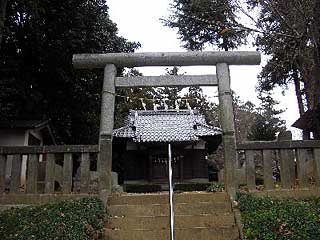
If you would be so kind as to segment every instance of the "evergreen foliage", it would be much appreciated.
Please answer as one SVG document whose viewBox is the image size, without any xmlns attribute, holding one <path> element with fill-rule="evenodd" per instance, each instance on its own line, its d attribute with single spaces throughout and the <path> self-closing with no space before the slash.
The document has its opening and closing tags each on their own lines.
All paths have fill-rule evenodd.
<svg viewBox="0 0 320 240">
<path fill-rule="evenodd" d="M 109 18 L 107 5 L 105 0 L 35 1 L 23 1 L 17 0 L 8 2 L 5 25 L 2 42 L 0 58 L 0 98 L 1 120 L 12 119 L 40 119 L 47 118 L 51 119 L 54 132 L 58 143 L 75 144 L 97 144 L 98 135 L 101 89 L 103 77 L 102 71 L 82 71 L 74 70 L 72 64 L 72 55 L 78 53 L 132 52 L 139 47 L 138 43 L 128 41 L 117 34 L 117 26 Z"/>
<path fill-rule="evenodd" d="M 235 127 L 235 133 L 237 141 L 238 142 L 240 142 L 247 141 L 248 135 L 251 129 L 254 124 L 254 120 L 258 114 L 256 109 L 256 105 L 249 101 L 245 102 L 242 101 L 239 96 L 238 96 L 233 91 L 233 103 Z"/>
<path fill-rule="evenodd" d="M 278 133 L 286 129 L 285 125 L 285 121 L 281 119 L 278 115 L 284 112 L 282 110 L 278 110 L 274 107 L 279 103 L 272 99 L 270 95 L 265 96 L 261 96 L 259 97 L 261 104 L 259 108 L 257 108 L 257 114 L 255 114 L 254 122 L 248 134 L 248 140 L 257 141 L 270 141 L 275 140 Z"/>
<path fill-rule="evenodd" d="M 220 49 L 227 51 L 230 49 L 234 49 L 245 42 L 246 32 L 241 30 L 236 30 L 241 26 L 236 15 L 237 9 L 234 1 L 230 0 L 215 1 L 209 0 L 174 0 L 171 5 L 172 15 L 167 19 L 162 19 L 162 22 L 167 26 L 171 28 L 177 28 L 181 40 L 184 44 L 184 47 L 191 50 L 201 50 L 208 45 L 215 46 Z"/>
</svg>

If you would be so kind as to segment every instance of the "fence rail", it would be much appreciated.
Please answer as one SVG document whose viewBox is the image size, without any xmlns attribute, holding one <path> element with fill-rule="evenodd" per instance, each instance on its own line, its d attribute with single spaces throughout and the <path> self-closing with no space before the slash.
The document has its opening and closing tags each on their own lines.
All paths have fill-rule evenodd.
<svg viewBox="0 0 320 240">
<path fill-rule="evenodd" d="M 98 145 L 69 145 L 65 146 L 30 146 L 8 147 L 0 147 L 0 194 L 5 193 L 14 195 L 21 194 L 54 194 L 58 193 L 64 194 L 77 193 L 81 194 L 94 193 L 98 192 L 99 175 L 97 169 L 97 161 L 99 150 Z M 275 189 L 278 185 L 282 189 L 290 189 L 294 188 L 301 189 L 313 187 L 320 187 L 320 141 L 274 141 L 272 142 L 250 142 L 242 143 L 237 145 L 237 150 L 243 157 L 243 175 L 244 183 L 249 190 L 257 190 L 259 184 L 263 184 L 263 190 L 270 190 Z"/>
<path fill-rule="evenodd" d="M 56 145 L 52 146 L 0 146 L 0 154 L 35 154 L 54 153 L 97 153 L 98 151 L 98 145 Z"/>
<path fill-rule="evenodd" d="M 320 141 L 295 141 L 249 142 L 238 144 L 237 149 L 239 153 L 244 155 L 245 184 L 249 190 L 256 190 L 257 188 L 259 175 L 262 178 L 262 182 L 265 190 L 271 190 L 278 186 L 283 189 L 302 188 L 309 188 L 313 186 L 320 187 Z"/>
<path fill-rule="evenodd" d="M 98 145 L 67 145 L 65 146 L 29 146 L 7 147 L 0 147 L 0 193 L 17 194 L 27 193 L 34 194 L 38 193 L 53 194 L 58 192 L 63 194 L 78 193 L 88 193 L 90 181 L 92 180 L 91 174 L 98 171 L 90 171 L 90 166 L 96 167 L 98 149 Z"/>
</svg>

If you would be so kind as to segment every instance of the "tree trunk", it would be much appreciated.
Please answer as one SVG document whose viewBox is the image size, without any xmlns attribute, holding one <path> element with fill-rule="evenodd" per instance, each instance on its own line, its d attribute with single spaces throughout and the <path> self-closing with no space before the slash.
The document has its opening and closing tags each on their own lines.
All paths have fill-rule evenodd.
<svg viewBox="0 0 320 240">
<path fill-rule="evenodd" d="M 223 39 L 223 43 L 222 43 L 224 51 L 228 51 L 229 50 L 228 47 L 228 40 L 226 36 L 223 36 L 222 39 Z"/>
<path fill-rule="evenodd" d="M 314 62 L 315 64 L 313 76 L 314 76 L 313 89 L 313 98 L 312 109 L 316 109 L 320 111 L 320 17 L 319 13 L 320 5 L 320 0 L 316 0 L 314 10 L 314 24 L 313 22 L 314 29 L 313 27 L 314 32 L 313 39 L 315 47 L 314 52 Z M 320 120 L 318 115 L 315 120 L 315 130 L 313 134 L 315 139 L 320 139 Z"/>
<path fill-rule="evenodd" d="M 295 69 L 294 72 L 294 81 L 295 89 L 298 105 L 299 113 L 300 117 L 304 114 L 305 110 L 304 109 L 304 105 L 302 95 L 303 94 L 301 90 L 300 81 L 300 80 L 296 71 Z"/>
<path fill-rule="evenodd" d="M 2 39 L 4 27 L 5 18 L 6 12 L 7 0 L 0 0 L 0 48 L 1 50 Z"/>
<path fill-rule="evenodd" d="M 296 70 L 294 70 L 294 80 L 295 90 L 298 104 L 299 114 L 301 118 L 305 112 L 303 100 L 302 95 L 303 94 L 301 90 L 300 80 L 299 78 Z M 309 138 L 309 133 L 305 130 L 303 130 L 303 138 L 304 140 L 308 140 Z"/>
</svg>

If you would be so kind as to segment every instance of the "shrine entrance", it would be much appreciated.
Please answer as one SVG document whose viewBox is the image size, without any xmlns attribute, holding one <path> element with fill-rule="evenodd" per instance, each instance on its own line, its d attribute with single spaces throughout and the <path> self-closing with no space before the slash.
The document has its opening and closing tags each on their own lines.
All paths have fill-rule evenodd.
<svg viewBox="0 0 320 240">
<path fill-rule="evenodd" d="M 159 154 L 151 155 L 152 167 L 152 182 L 167 182 L 168 176 L 168 166 L 169 162 L 167 153 L 162 153 L 164 154 Z M 173 177 L 174 180 L 179 180 L 180 178 L 180 166 L 183 156 L 172 155 L 172 159 Z"/>
<path fill-rule="evenodd" d="M 168 53 L 164 52 L 152 53 L 119 53 L 97 54 L 77 54 L 73 56 L 73 63 L 75 68 L 82 69 L 87 69 L 104 68 L 104 79 L 102 95 L 100 129 L 99 152 L 99 158 L 98 165 L 100 184 L 100 189 L 111 193 L 112 145 L 114 119 L 115 87 L 153 87 L 176 86 L 186 87 L 193 86 L 217 86 L 219 95 L 220 117 L 220 122 L 223 133 L 222 141 L 224 148 L 224 181 L 226 189 L 231 195 L 235 193 L 234 168 L 236 161 L 236 146 L 233 109 L 230 82 L 229 65 L 260 65 L 261 57 L 258 52 L 247 52 L 235 51 L 233 52 L 190 52 Z M 117 67 L 133 67 L 156 66 L 202 66 L 216 66 L 216 75 L 188 76 L 189 75 L 173 76 L 147 76 L 125 77 L 117 77 Z M 155 171 L 162 172 L 164 167 L 160 165 L 159 167 L 155 167 Z M 160 161 L 155 159 L 155 166 Z"/>
</svg>

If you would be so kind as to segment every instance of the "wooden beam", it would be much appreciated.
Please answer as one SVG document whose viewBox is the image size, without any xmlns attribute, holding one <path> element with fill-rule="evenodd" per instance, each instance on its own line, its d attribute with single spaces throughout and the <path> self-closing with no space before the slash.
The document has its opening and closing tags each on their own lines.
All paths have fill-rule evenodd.
<svg viewBox="0 0 320 240">
<path fill-rule="evenodd" d="M 246 142 L 237 144 L 237 150 L 254 150 L 273 149 L 290 149 L 311 148 L 320 148 L 320 141 L 318 140 L 306 140 L 302 141 L 262 141 Z"/>
<path fill-rule="evenodd" d="M 0 147 L 0 155 L 3 154 L 35 154 L 54 153 L 97 153 L 98 151 L 98 145 L 62 145 L 58 146 L 59 145 L 55 146 L 8 146 Z"/>
<path fill-rule="evenodd" d="M 217 86 L 217 79 L 216 75 L 179 75 L 175 76 L 171 75 L 166 75 L 162 76 L 147 76 L 125 77 L 117 77 L 115 83 L 117 87 L 159 87 L 168 86 L 172 87 L 179 86 Z"/>
<path fill-rule="evenodd" d="M 222 51 L 205 51 L 203 52 L 193 51 L 187 52 L 156 52 L 134 53 L 118 53 L 96 54 L 77 54 L 73 55 L 73 64 L 76 69 L 86 69 L 103 68 L 108 64 L 113 64 L 119 67 L 131 67 L 154 66 L 179 66 L 214 65 L 222 62 L 231 65 L 259 65 L 261 60 L 261 54 L 254 51 L 232 51 L 228 52 Z"/>
</svg>

